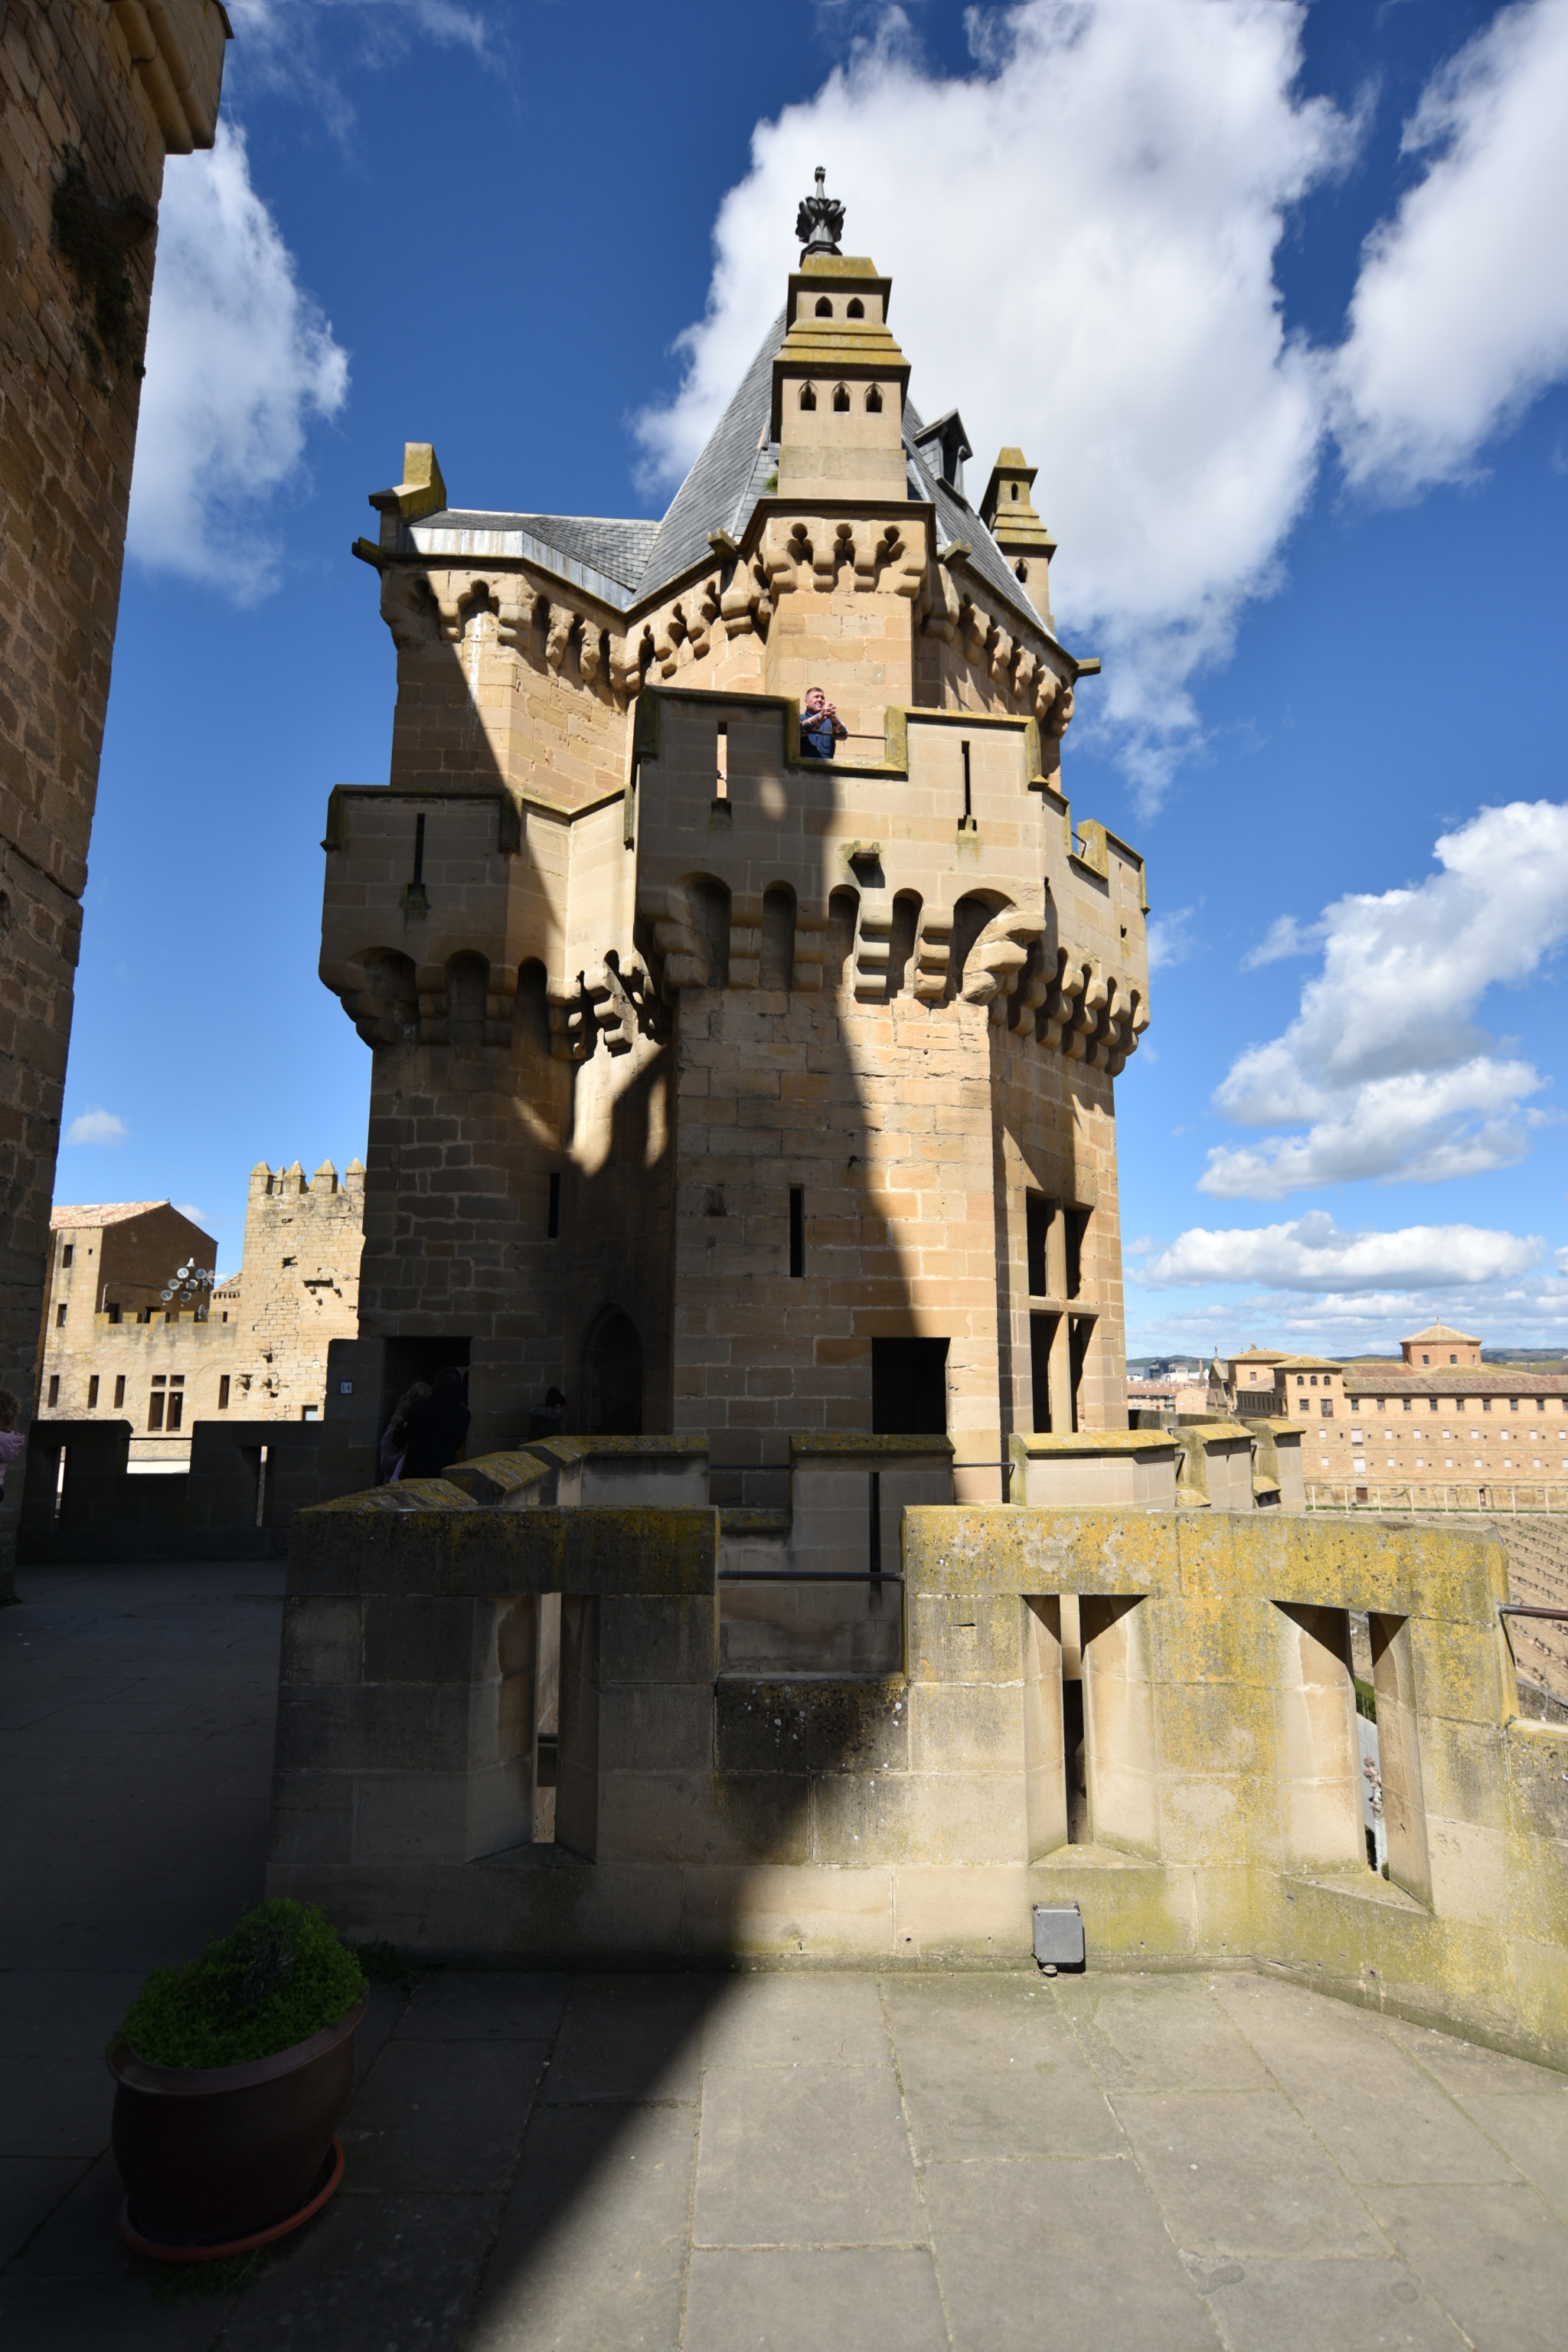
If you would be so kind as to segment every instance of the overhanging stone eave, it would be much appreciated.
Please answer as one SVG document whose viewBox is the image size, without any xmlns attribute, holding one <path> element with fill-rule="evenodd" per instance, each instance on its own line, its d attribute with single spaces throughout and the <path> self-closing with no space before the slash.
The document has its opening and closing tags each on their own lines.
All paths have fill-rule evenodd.
<svg viewBox="0 0 1568 2352">
<path fill-rule="evenodd" d="M 746 518 L 739 537 L 733 540 L 735 556 L 722 555 L 710 547 L 705 561 L 689 565 L 646 596 L 626 607 L 625 619 L 627 631 L 731 561 L 748 564 L 756 556 L 767 521 L 776 516 L 797 516 L 806 510 L 827 519 L 903 520 L 919 517 L 926 531 L 928 561 L 934 555 L 936 509 L 931 502 L 896 496 L 882 499 L 814 498 L 808 501 L 768 493 L 755 500 Z M 723 527 L 716 522 L 715 532 Z"/>
<path fill-rule="evenodd" d="M 533 570 L 559 582 L 604 608 L 607 615 L 618 621 L 626 612 L 633 592 L 591 567 L 523 531 L 501 528 L 492 532 L 466 529 L 445 531 L 419 523 L 400 526 L 395 544 L 384 548 L 363 538 L 355 541 L 350 551 L 376 569 L 503 571 L 521 574 Z M 497 524 L 504 526 L 509 519 L 498 515 Z"/>
</svg>

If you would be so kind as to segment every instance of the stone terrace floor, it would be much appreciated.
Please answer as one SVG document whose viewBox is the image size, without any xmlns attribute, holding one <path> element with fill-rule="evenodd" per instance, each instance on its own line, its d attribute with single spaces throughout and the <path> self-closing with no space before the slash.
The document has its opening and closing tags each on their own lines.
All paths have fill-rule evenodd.
<svg viewBox="0 0 1568 2352">
<path fill-rule="evenodd" d="M 346 2126 L 347 2181 L 332 2207 L 239 2291 L 166 2298 L 167 2281 L 119 2246 L 103 2045 L 143 1969 L 191 1949 L 260 1892 L 280 1575 L 254 1568 L 23 1571 L 24 1605 L 0 1612 L 0 1730 L 6 1762 L 0 1960 L 0 2339 L 10 2352 L 225 2351 L 732 2352 L 816 2347 L 1157 2352 L 1218 2346 L 1330 2352 L 1388 2346 L 1561 2349 L 1568 2340 L 1568 2079 L 1258 1976 L 794 1975 L 555 1977 L 431 1971 L 409 1999 L 377 1987 Z"/>
</svg>

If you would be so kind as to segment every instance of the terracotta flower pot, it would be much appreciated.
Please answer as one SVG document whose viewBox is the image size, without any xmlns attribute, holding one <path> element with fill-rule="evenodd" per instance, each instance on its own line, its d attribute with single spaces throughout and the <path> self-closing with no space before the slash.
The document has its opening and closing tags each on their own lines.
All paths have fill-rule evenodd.
<svg viewBox="0 0 1568 2352">
<path fill-rule="evenodd" d="M 353 2035 L 367 2006 L 363 1998 L 340 2020 L 302 2042 L 265 2059 L 226 2067 L 188 2069 L 152 2065 L 120 2039 L 110 2045 L 107 2060 L 118 2084 L 112 2120 L 113 2154 L 127 2193 L 127 2231 L 154 2249 L 217 2249 L 279 2231 L 319 2192 L 353 2082 Z"/>
</svg>

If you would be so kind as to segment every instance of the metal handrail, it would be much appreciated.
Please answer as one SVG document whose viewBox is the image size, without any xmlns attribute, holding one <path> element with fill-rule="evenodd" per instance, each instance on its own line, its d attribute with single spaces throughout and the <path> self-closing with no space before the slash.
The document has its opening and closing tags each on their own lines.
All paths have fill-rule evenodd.
<svg viewBox="0 0 1568 2352">
<path fill-rule="evenodd" d="M 881 1583 L 904 1582 L 901 1571 L 862 1570 L 858 1571 L 838 1570 L 721 1569 L 719 1581 L 863 1581 Z"/>
</svg>

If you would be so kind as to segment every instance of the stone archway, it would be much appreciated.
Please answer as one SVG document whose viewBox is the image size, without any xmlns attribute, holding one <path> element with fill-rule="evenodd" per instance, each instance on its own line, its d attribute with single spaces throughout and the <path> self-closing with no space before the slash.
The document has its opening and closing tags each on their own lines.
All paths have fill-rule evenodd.
<svg viewBox="0 0 1568 2352">
<path fill-rule="evenodd" d="M 607 1305 L 595 1315 L 585 1338 L 583 1351 L 584 1433 L 587 1434 L 640 1435 L 643 1428 L 643 1352 L 637 1331 L 627 1315 L 618 1306 Z"/>
</svg>

